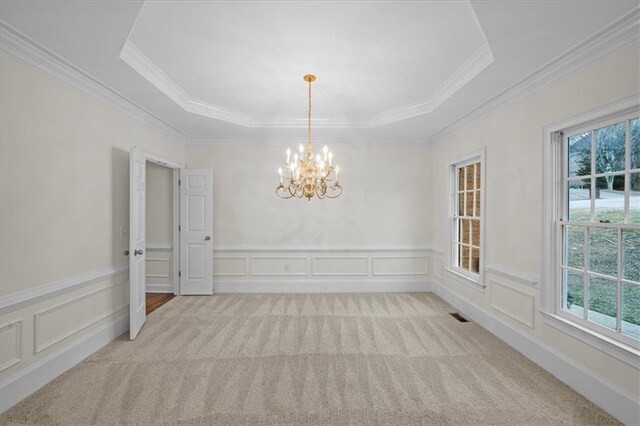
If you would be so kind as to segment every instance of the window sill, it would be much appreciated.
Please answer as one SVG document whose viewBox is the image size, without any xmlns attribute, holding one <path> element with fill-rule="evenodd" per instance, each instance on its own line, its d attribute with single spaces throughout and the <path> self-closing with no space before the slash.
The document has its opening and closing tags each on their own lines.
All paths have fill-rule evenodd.
<svg viewBox="0 0 640 426">
<path fill-rule="evenodd" d="M 479 292 L 484 292 L 485 285 L 481 282 L 479 278 L 475 279 L 460 272 L 450 268 L 445 268 L 445 272 L 449 277 L 454 279 L 459 282 L 468 286 Z"/>
<path fill-rule="evenodd" d="M 561 331 L 626 363 L 637 368 L 640 361 L 640 350 L 624 344 L 581 325 L 573 322 L 559 315 L 547 312 L 541 310 L 544 323 Z"/>
</svg>

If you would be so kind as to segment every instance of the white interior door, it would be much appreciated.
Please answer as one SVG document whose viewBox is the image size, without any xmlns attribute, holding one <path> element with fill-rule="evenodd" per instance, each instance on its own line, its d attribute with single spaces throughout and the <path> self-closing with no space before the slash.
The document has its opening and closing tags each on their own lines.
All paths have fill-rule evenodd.
<svg viewBox="0 0 640 426">
<path fill-rule="evenodd" d="M 212 211 L 212 169 L 181 169 L 180 202 L 180 293 L 184 295 L 208 295 L 213 294 L 213 255 L 212 226 L 213 222 Z"/>
<path fill-rule="evenodd" d="M 146 155 L 134 148 L 130 154 L 130 242 L 129 246 L 130 276 L 129 296 L 130 300 L 130 339 L 134 339 L 145 322 L 146 314 L 145 261 L 146 237 L 145 233 L 146 227 L 146 208 L 145 204 L 146 192 Z"/>
</svg>

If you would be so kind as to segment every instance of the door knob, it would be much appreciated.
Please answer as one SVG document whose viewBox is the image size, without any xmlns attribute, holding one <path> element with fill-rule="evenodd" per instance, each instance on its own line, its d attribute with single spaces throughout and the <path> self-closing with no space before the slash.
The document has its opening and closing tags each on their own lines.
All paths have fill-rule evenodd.
<svg viewBox="0 0 640 426">
<path fill-rule="evenodd" d="M 125 256 L 128 256 L 129 254 L 129 250 L 125 250 L 124 253 Z"/>
<path fill-rule="evenodd" d="M 141 255 L 143 254 L 143 250 L 136 250 L 138 249 L 134 250 L 134 256 Z"/>
<path fill-rule="evenodd" d="M 211 240 L 211 237 L 210 236 L 206 236 L 205 239 L 207 241 Z"/>
</svg>

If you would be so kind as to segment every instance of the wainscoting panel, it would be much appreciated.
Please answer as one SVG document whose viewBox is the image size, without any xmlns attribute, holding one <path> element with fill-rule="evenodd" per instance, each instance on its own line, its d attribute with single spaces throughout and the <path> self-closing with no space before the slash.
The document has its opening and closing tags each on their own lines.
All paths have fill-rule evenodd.
<svg viewBox="0 0 640 426">
<path fill-rule="evenodd" d="M 146 277 L 148 282 L 150 278 L 151 279 L 166 279 L 170 278 L 171 270 L 171 260 L 169 259 L 146 257 Z"/>
<path fill-rule="evenodd" d="M 445 279 L 444 278 L 444 263 L 442 259 L 442 258 L 433 256 L 433 275 L 437 278 L 441 280 Z"/>
<path fill-rule="evenodd" d="M 312 275 L 317 276 L 368 276 L 369 267 L 369 258 L 366 256 L 351 256 L 347 257 L 339 256 L 317 256 L 312 258 Z"/>
<path fill-rule="evenodd" d="M 424 291 L 430 270 L 429 266 L 431 250 L 427 248 L 415 247 L 335 248 L 215 248 L 213 252 L 214 266 L 214 292 L 344 292 Z"/>
<path fill-rule="evenodd" d="M 373 275 L 384 276 L 426 275 L 429 273 L 429 256 L 424 256 L 395 255 L 393 256 L 374 256 L 372 260 L 372 271 Z"/>
<path fill-rule="evenodd" d="M 127 330 L 128 326 L 128 265 L 116 265 L 102 268 L 52 282 L 2 299 L 0 317 L 0 411 L 4 411 Z"/>
<path fill-rule="evenodd" d="M 99 288 L 82 296 L 67 300 L 62 303 L 47 308 L 34 314 L 34 353 L 36 354 L 70 337 L 97 322 L 125 308 L 128 304 L 126 290 L 120 282 L 108 286 Z M 73 317 L 73 321 L 68 320 Z"/>
<path fill-rule="evenodd" d="M 531 328 L 534 328 L 535 300 L 535 296 L 527 291 L 517 288 L 517 284 L 508 283 L 506 280 L 493 277 L 489 277 L 488 281 L 490 292 L 490 307 L 495 310 Z"/>
<path fill-rule="evenodd" d="M 308 261 L 307 257 L 299 256 L 255 256 L 251 258 L 251 275 L 256 276 L 304 276 L 308 275 Z"/>
<path fill-rule="evenodd" d="M 22 320 L 17 320 L 0 326 L 0 372 L 17 364 L 22 361 Z"/>
<path fill-rule="evenodd" d="M 214 256 L 213 261 L 213 276 L 243 276 L 247 275 L 247 258 L 243 256 Z"/>
<path fill-rule="evenodd" d="M 146 259 L 145 268 L 146 292 L 151 292 L 174 293 L 174 279 L 173 266 L 174 262 L 173 255 L 173 247 L 169 244 L 148 244 L 146 248 Z"/>
</svg>

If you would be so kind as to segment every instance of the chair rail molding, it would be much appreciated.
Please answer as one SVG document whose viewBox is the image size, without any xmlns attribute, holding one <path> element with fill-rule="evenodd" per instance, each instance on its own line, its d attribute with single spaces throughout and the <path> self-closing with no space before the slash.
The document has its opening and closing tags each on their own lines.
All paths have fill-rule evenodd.
<svg viewBox="0 0 640 426">
<path fill-rule="evenodd" d="M 129 268 L 128 264 L 123 264 L 119 265 L 106 267 L 74 276 L 65 278 L 40 286 L 13 294 L 0 299 L 0 314 L 4 314 L 47 299 L 77 290 L 95 283 L 123 274 L 128 273 Z"/>
</svg>

